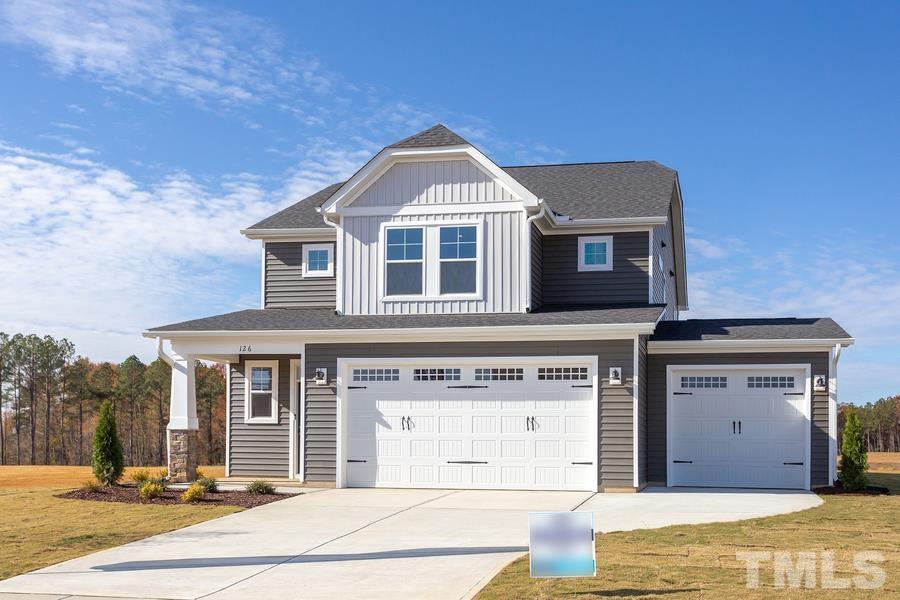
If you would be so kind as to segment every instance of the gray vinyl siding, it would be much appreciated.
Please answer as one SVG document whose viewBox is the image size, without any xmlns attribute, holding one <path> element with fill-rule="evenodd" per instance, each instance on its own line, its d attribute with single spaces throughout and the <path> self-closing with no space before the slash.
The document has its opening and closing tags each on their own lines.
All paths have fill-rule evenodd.
<svg viewBox="0 0 900 600">
<path fill-rule="evenodd" d="M 545 305 L 647 303 L 649 295 L 648 232 L 613 233 L 613 269 L 609 271 L 578 272 L 578 235 L 547 235 L 543 237 L 543 301 Z"/>
<path fill-rule="evenodd" d="M 532 223 L 531 231 L 531 309 L 534 310 L 540 307 L 543 303 L 543 235 L 538 228 Z"/>
<path fill-rule="evenodd" d="M 270 242 L 265 244 L 265 308 L 334 308 L 336 304 L 336 277 L 318 277 L 302 278 L 302 242 Z M 334 243 L 327 240 L 316 242 L 308 242 L 318 244 L 327 243 L 332 244 L 332 258 L 334 259 Z"/>
<path fill-rule="evenodd" d="M 647 483 L 647 474 L 648 462 L 647 458 L 648 422 L 648 365 L 647 344 L 648 336 L 642 334 L 639 338 L 638 349 L 638 406 L 637 417 L 638 425 L 637 429 L 638 433 L 638 483 L 641 487 Z"/>
<path fill-rule="evenodd" d="M 829 361 L 828 352 L 786 353 L 693 354 L 649 355 L 648 395 L 648 482 L 665 485 L 667 460 L 666 451 L 666 365 L 791 364 L 810 364 L 811 376 L 829 372 Z M 811 483 L 813 487 L 828 484 L 828 392 L 813 392 L 811 428 Z"/>
<path fill-rule="evenodd" d="M 229 447 L 229 475 L 237 476 L 289 477 L 289 423 L 290 389 L 290 359 L 300 357 L 274 356 L 255 356 L 241 357 L 240 362 L 230 365 L 231 379 L 229 402 L 230 411 L 229 420 L 230 433 L 228 441 Z M 279 420 L 278 424 L 244 424 L 245 396 L 245 360 L 274 360 L 278 359 L 278 386 Z"/>
<path fill-rule="evenodd" d="M 633 340 L 535 342 L 526 345 L 509 342 L 451 343 L 347 344 L 318 344 L 306 346 L 306 420 L 305 480 L 335 482 L 336 420 L 336 390 L 334 385 L 316 386 L 312 379 L 316 368 L 327 367 L 331 382 L 337 372 L 337 358 L 391 358 L 458 356 L 483 356 L 487 357 L 597 355 L 601 386 L 599 414 L 599 457 L 598 466 L 600 487 L 633 487 L 632 428 Z M 609 367 L 622 367 L 625 385 L 611 386 L 608 381 Z"/>
<path fill-rule="evenodd" d="M 677 319 L 677 303 L 676 278 L 670 274 L 675 271 L 674 252 L 674 242 L 672 230 L 672 210 L 670 206 L 667 224 L 654 229 L 652 238 L 653 242 L 651 271 L 652 275 L 652 296 L 654 304 L 666 302 L 667 306 L 663 319 Z M 659 260 L 661 256 L 663 263 L 663 268 L 659 269 Z"/>
</svg>

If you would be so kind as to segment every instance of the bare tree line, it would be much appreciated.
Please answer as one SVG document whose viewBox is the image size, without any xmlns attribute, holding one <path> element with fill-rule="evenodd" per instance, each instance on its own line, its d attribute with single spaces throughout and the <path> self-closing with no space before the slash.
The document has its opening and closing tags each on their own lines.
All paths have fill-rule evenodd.
<svg viewBox="0 0 900 600">
<path fill-rule="evenodd" d="M 868 403 L 862 406 L 846 405 L 841 406 L 840 415 L 841 425 L 849 411 L 855 412 L 859 418 L 867 451 L 872 452 L 900 452 L 900 396 L 892 396 Z"/>
<path fill-rule="evenodd" d="M 166 425 L 168 420 L 171 368 L 159 358 L 148 365 L 133 355 L 118 364 L 92 361 L 86 357 L 76 355 L 74 346 L 69 340 L 19 334 L 9 335 L 0 331 L 0 464 L 87 465 L 90 461 L 90 442 L 100 406 L 104 400 L 111 400 L 124 448 L 126 463 L 137 466 L 163 465 L 166 457 Z M 224 461 L 225 379 L 223 366 L 196 363 L 198 417 L 200 422 L 199 451 L 206 464 L 220 464 Z"/>
</svg>

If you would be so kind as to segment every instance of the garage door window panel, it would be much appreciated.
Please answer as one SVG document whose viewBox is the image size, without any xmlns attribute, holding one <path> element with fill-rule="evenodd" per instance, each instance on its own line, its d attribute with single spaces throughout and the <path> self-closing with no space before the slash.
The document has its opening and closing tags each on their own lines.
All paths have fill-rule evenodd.
<svg viewBox="0 0 900 600">
<path fill-rule="evenodd" d="M 274 424 L 278 423 L 278 366 L 277 361 L 247 361 L 245 365 L 248 381 L 245 387 L 245 423 Z"/>
</svg>

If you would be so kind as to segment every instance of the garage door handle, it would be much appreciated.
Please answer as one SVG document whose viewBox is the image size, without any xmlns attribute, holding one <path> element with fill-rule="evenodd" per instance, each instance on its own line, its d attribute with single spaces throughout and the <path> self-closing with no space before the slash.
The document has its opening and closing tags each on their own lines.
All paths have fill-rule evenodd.
<svg viewBox="0 0 900 600">
<path fill-rule="evenodd" d="M 593 462 L 571 462 L 572 465 L 593 465 Z"/>
<path fill-rule="evenodd" d="M 804 394 L 804 392 L 785 392 L 784 395 L 799 396 L 805 395 Z"/>
<path fill-rule="evenodd" d="M 347 389 L 367 389 L 367 386 L 347 386 Z"/>
<path fill-rule="evenodd" d="M 804 464 L 803 462 L 784 462 L 783 464 L 785 465 L 800 466 Z"/>
<path fill-rule="evenodd" d="M 732 424 L 733 426 L 733 434 L 737 433 L 736 432 L 736 421 L 733 420 Z"/>
<path fill-rule="evenodd" d="M 482 388 L 486 388 L 489 386 L 485 385 L 448 385 L 447 388 L 456 389 L 465 389 Z"/>
<path fill-rule="evenodd" d="M 691 464 L 694 462 L 690 460 L 673 460 L 673 463 L 680 464 Z"/>
<path fill-rule="evenodd" d="M 693 395 L 693 393 L 691 392 L 673 392 L 673 395 Z"/>
<path fill-rule="evenodd" d="M 593 388 L 593 385 L 591 384 L 588 384 L 584 385 L 571 385 L 572 388 Z"/>
<path fill-rule="evenodd" d="M 486 461 L 463 460 L 462 460 L 460 461 L 445 461 L 449 464 L 488 464 L 488 462 Z"/>
<path fill-rule="evenodd" d="M 741 422 L 739 419 L 738 424 L 738 434 L 741 434 Z"/>
<path fill-rule="evenodd" d="M 365 463 L 368 461 L 364 459 L 348 459 L 347 462 L 350 463 Z"/>
</svg>

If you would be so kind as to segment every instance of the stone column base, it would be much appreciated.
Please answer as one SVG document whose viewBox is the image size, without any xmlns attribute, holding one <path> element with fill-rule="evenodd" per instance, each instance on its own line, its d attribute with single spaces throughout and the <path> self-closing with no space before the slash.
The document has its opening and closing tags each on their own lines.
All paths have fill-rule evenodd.
<svg viewBox="0 0 900 600">
<path fill-rule="evenodd" d="M 197 472 L 198 430 L 167 430 L 169 446 L 168 459 L 168 467 L 169 481 L 176 483 L 192 482 L 196 480 Z"/>
</svg>

